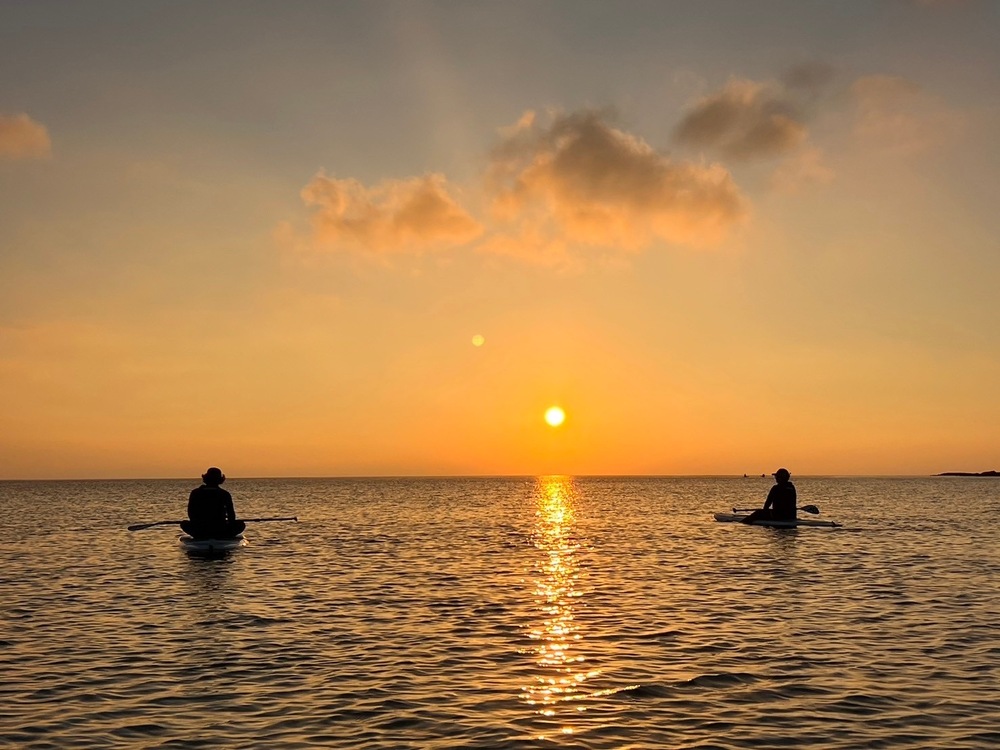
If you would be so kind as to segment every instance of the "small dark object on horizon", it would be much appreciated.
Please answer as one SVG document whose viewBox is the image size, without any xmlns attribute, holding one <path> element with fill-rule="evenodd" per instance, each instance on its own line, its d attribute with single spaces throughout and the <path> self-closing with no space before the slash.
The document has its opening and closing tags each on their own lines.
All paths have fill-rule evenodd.
<svg viewBox="0 0 1000 750">
<path fill-rule="evenodd" d="M 1000 477 L 1000 472 L 992 469 L 991 471 L 987 471 L 975 473 L 971 472 L 945 472 L 934 476 L 959 476 L 982 477 Z"/>
</svg>

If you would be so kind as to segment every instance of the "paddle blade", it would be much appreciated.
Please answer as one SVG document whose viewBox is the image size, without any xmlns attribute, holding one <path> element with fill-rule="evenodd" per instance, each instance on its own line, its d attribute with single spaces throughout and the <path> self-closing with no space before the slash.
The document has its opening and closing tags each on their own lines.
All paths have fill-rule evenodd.
<svg viewBox="0 0 1000 750">
<path fill-rule="evenodd" d="M 814 505 L 807 505 L 805 506 L 799 506 L 798 510 L 811 514 L 819 514 L 819 509 Z"/>
</svg>

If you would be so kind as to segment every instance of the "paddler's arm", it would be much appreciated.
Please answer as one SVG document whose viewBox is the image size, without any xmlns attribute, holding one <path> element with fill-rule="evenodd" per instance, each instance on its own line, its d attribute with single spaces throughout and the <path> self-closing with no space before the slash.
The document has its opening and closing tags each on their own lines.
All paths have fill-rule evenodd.
<svg viewBox="0 0 1000 750">
<path fill-rule="evenodd" d="M 231 522 L 236 520 L 237 516 L 235 510 L 231 494 L 227 491 L 223 490 L 225 492 L 224 499 L 224 503 L 227 517 L 227 521 Z"/>
<path fill-rule="evenodd" d="M 765 501 L 763 508 L 765 510 L 769 509 L 775 501 L 776 490 L 777 486 L 776 484 L 769 492 Z"/>
</svg>

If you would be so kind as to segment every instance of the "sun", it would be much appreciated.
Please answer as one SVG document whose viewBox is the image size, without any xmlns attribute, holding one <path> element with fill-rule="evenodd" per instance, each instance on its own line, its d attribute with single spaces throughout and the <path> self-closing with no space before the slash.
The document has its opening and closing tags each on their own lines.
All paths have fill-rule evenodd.
<svg viewBox="0 0 1000 750">
<path fill-rule="evenodd" d="M 557 406 L 551 406 L 545 413 L 544 418 L 547 424 L 553 427 L 557 427 L 563 424 L 566 416 L 564 410 Z"/>
</svg>

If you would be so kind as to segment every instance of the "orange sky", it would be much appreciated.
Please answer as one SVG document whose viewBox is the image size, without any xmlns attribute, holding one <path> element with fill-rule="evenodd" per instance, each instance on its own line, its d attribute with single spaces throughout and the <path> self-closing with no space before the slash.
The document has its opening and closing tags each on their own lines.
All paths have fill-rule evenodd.
<svg viewBox="0 0 1000 750">
<path fill-rule="evenodd" d="M 1000 168 L 997 146 L 1000 5 L 983 2 L 736 3 L 601 3 L 291 3 L 279 18 L 266 5 L 102 2 L 82 8 L 7 3 L 0 11 L 0 176 L 4 210 L 0 237 L 0 478 L 197 476 L 212 464 L 235 476 L 466 474 L 743 474 L 788 467 L 796 474 L 912 474 L 997 469 L 1000 306 L 995 301 L 1000 225 L 993 195 Z M 543 417 L 553 404 L 565 409 L 566 423 L 552 428 Z"/>
</svg>

